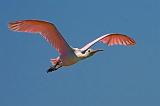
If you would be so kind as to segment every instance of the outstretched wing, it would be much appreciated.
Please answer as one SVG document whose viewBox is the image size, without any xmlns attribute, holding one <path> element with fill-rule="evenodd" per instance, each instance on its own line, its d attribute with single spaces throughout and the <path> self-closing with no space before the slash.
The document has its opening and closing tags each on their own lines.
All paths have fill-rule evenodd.
<svg viewBox="0 0 160 106">
<path fill-rule="evenodd" d="M 9 23 L 9 28 L 14 31 L 21 32 L 39 33 L 49 42 L 50 42 L 52 46 L 56 48 L 56 49 L 59 53 L 61 55 L 65 55 L 66 53 L 73 52 L 71 48 L 65 40 L 57 29 L 55 25 L 51 23 L 45 21 L 35 20 L 20 20 L 22 21 L 18 21 Z"/>
<path fill-rule="evenodd" d="M 116 34 L 112 33 L 114 34 L 107 34 L 100 37 L 94 40 L 86 45 L 82 48 L 81 49 L 82 52 L 85 51 L 95 44 L 95 43 L 99 41 L 104 43 L 108 45 L 108 46 L 117 45 L 123 45 L 127 46 L 130 45 L 134 45 L 135 43 L 135 41 L 131 38 L 126 35 L 120 34 Z"/>
</svg>

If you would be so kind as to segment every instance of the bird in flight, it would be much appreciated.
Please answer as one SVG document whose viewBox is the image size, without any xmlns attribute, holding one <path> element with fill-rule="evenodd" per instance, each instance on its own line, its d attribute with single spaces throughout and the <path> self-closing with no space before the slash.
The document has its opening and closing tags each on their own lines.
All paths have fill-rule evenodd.
<svg viewBox="0 0 160 106">
<path fill-rule="evenodd" d="M 63 66 L 69 66 L 74 64 L 81 60 L 85 59 L 94 55 L 98 52 L 103 51 L 102 49 L 93 50 L 91 47 L 98 42 L 101 42 L 106 44 L 109 46 L 115 45 L 119 45 L 130 46 L 135 44 L 135 41 L 131 38 L 126 35 L 116 33 L 106 34 L 92 41 L 81 48 L 73 48 L 69 45 L 61 34 L 58 30 L 55 25 L 51 23 L 46 21 L 36 20 L 19 20 L 21 21 L 10 22 L 8 27 L 12 30 L 14 31 L 21 32 L 38 33 L 43 37 L 58 51 L 59 55 L 57 58 L 52 58 L 51 60 L 52 66 L 47 70 L 47 74 L 48 72 L 52 72 L 58 69 Z"/>
</svg>

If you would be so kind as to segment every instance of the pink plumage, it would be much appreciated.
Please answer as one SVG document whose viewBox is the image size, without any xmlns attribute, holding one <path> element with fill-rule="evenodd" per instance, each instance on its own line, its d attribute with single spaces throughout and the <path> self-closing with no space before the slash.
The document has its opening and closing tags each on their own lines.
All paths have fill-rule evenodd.
<svg viewBox="0 0 160 106">
<path fill-rule="evenodd" d="M 67 42 L 64 39 L 60 33 L 57 29 L 54 24 L 44 21 L 36 20 L 21 20 L 23 21 L 18 21 L 9 23 L 9 28 L 15 31 L 22 32 L 40 33 L 47 41 L 51 43 L 52 46 L 56 48 L 57 51 L 61 54 L 65 54 L 67 52 L 71 51 L 71 49 Z"/>
<path fill-rule="evenodd" d="M 109 46 L 116 45 L 126 45 L 124 46 L 130 45 L 134 45 L 135 43 L 135 41 L 129 37 L 125 35 L 121 34 L 109 34 L 109 35 L 101 39 L 100 41 L 109 45 Z"/>
<path fill-rule="evenodd" d="M 51 59 L 51 62 L 53 66 L 49 68 L 47 72 L 51 72 L 54 71 L 63 66 L 69 66 L 78 62 L 79 61 L 94 55 L 96 53 L 104 50 L 98 49 L 96 50 L 90 49 L 92 46 L 98 42 L 102 42 L 108 45 L 108 46 L 117 45 L 121 45 L 130 46 L 135 44 L 135 41 L 131 38 L 126 35 L 122 34 L 115 34 L 117 33 L 108 34 L 101 36 L 87 44 L 83 47 L 81 49 L 77 48 L 71 48 L 67 42 L 65 40 L 58 30 L 55 25 L 49 22 L 38 20 L 20 20 L 22 21 L 18 21 L 9 23 L 9 28 L 14 31 L 21 32 L 40 33 L 59 53 L 61 55 L 54 59 Z"/>
</svg>

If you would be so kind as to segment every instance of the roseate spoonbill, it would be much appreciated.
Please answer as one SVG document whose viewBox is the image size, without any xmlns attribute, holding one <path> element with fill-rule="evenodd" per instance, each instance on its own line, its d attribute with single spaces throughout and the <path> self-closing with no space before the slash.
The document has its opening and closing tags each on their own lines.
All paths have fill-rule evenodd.
<svg viewBox="0 0 160 106">
<path fill-rule="evenodd" d="M 108 46 L 117 45 L 123 45 L 127 46 L 134 45 L 135 43 L 135 41 L 131 38 L 126 35 L 116 33 L 106 34 L 98 38 L 87 44 L 83 47 L 79 49 L 80 48 L 72 48 L 65 40 L 58 30 L 55 25 L 49 22 L 38 20 L 19 20 L 21 21 L 17 21 L 9 23 L 9 28 L 14 31 L 21 32 L 39 33 L 43 37 L 57 50 L 60 56 L 56 57 L 58 58 L 51 59 L 52 66 L 47 70 L 47 72 L 51 72 L 56 70 L 63 66 L 69 66 L 74 64 L 81 60 L 85 59 L 91 56 L 92 56 L 98 52 L 104 50 L 99 49 L 95 50 L 91 49 L 92 46 L 99 41 L 108 45 Z"/>
</svg>

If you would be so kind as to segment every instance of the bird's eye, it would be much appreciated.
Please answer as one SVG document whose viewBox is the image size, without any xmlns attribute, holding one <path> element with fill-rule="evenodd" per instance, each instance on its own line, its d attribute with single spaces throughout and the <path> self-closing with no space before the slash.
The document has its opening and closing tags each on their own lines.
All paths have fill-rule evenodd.
<svg viewBox="0 0 160 106">
<path fill-rule="evenodd" d="M 87 51 L 90 52 L 90 50 Z"/>
</svg>

